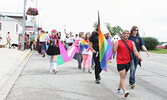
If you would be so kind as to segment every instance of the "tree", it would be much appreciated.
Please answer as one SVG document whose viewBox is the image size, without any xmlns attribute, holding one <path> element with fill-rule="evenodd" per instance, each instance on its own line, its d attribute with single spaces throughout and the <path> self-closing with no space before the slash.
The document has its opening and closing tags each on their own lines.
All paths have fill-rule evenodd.
<svg viewBox="0 0 167 100">
<path fill-rule="evenodd" d="M 113 37 L 116 33 L 120 33 L 119 34 L 123 32 L 123 30 L 120 26 L 116 25 L 118 26 L 111 27 L 111 34 Z"/>
<path fill-rule="evenodd" d="M 95 29 L 97 29 L 98 22 L 94 22 L 93 27 Z"/>
<path fill-rule="evenodd" d="M 118 25 L 113 27 L 110 26 L 110 23 L 105 23 L 106 26 L 110 34 L 113 36 L 117 33 L 120 33 L 118 34 L 122 33 L 123 29 L 119 26 Z M 96 29 L 97 29 L 98 22 L 96 22 L 93 24 L 93 28 Z"/>
</svg>

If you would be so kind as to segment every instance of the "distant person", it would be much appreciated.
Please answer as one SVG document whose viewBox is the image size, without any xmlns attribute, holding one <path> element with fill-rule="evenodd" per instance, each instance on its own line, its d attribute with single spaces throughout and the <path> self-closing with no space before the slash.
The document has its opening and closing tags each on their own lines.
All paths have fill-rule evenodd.
<svg viewBox="0 0 167 100">
<path fill-rule="evenodd" d="M 11 47 L 11 41 L 10 32 L 8 32 L 6 36 L 7 43 L 4 45 L 8 45 L 9 43 L 9 50 Z"/>
<path fill-rule="evenodd" d="M 50 72 L 52 73 L 56 73 L 58 71 L 57 68 L 57 57 L 60 53 L 59 45 L 58 44 L 59 40 L 57 35 L 57 31 L 55 29 L 51 31 L 51 37 L 50 35 L 48 42 L 47 40 L 47 45 L 49 45 L 49 46 L 46 53 L 48 53 L 46 54 L 50 56 Z M 51 63 L 54 62 L 54 64 Z"/>
<path fill-rule="evenodd" d="M 131 28 L 129 40 L 132 40 L 135 44 L 136 48 L 139 53 L 141 47 L 144 51 L 145 51 L 148 56 L 149 56 L 149 53 L 144 45 L 144 43 L 142 39 L 139 34 L 139 30 L 137 26 L 134 26 Z M 132 63 L 130 68 L 130 72 L 129 83 L 131 86 L 131 88 L 134 88 L 135 86 L 135 74 L 138 63 L 140 64 L 139 58 L 135 56 L 133 50 L 132 53 Z"/>
<path fill-rule="evenodd" d="M 78 34 L 75 35 L 75 41 L 78 37 Z"/>
<path fill-rule="evenodd" d="M 71 47 L 74 41 L 74 35 L 73 37 L 72 32 L 70 32 L 68 38 L 66 39 L 66 43 L 68 47 L 67 49 L 70 48 L 70 45 Z"/>
<path fill-rule="evenodd" d="M 111 40 L 113 40 L 115 42 L 121 39 L 119 33 L 116 33 L 114 37 L 113 36 Z M 116 52 L 113 56 L 113 59 L 116 57 L 117 53 Z"/>
<path fill-rule="evenodd" d="M 47 38 L 45 37 L 48 37 L 48 34 L 44 33 L 46 32 L 42 30 L 40 35 L 39 39 L 41 46 L 41 51 L 42 57 L 45 57 L 46 49 L 46 44 Z"/>
<path fill-rule="evenodd" d="M 61 32 L 58 32 L 57 35 L 59 40 L 61 40 Z"/>
<path fill-rule="evenodd" d="M 133 49 L 135 55 L 142 61 L 142 59 L 139 54 L 137 50 L 136 49 L 134 42 L 130 40 L 128 40 L 128 38 L 130 34 L 128 30 L 124 30 L 122 34 L 122 39 L 115 42 L 113 41 L 112 40 L 113 44 L 113 53 L 117 52 L 117 69 L 119 73 L 120 77 L 120 80 L 118 89 L 118 93 L 120 94 L 124 94 L 125 98 L 126 97 L 130 94 L 128 93 L 130 92 L 126 91 L 125 86 L 125 78 L 128 71 L 130 67 L 131 60 L 131 56 L 130 53 Z"/>
<path fill-rule="evenodd" d="M 75 40 L 77 41 L 74 42 L 74 44 L 77 48 L 74 58 L 75 59 L 78 61 L 78 69 L 81 69 L 81 65 L 83 58 L 79 47 L 80 45 L 81 40 L 82 42 L 83 32 L 79 32 L 79 38 Z"/>
<path fill-rule="evenodd" d="M 30 38 L 29 39 L 30 43 L 30 47 L 29 47 L 31 50 L 32 52 L 32 46 L 33 44 L 33 49 L 35 49 L 35 46 L 33 42 L 34 42 L 35 36 L 33 33 L 30 33 Z"/>
</svg>

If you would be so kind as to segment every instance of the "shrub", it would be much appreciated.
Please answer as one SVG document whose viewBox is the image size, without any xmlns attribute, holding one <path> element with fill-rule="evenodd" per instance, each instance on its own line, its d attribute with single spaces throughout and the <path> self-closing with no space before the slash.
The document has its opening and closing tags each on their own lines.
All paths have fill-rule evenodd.
<svg viewBox="0 0 167 100">
<path fill-rule="evenodd" d="M 156 48 L 156 47 L 159 43 L 157 39 L 153 37 L 142 37 L 143 40 L 145 44 L 145 47 L 149 50 L 155 50 Z"/>
</svg>

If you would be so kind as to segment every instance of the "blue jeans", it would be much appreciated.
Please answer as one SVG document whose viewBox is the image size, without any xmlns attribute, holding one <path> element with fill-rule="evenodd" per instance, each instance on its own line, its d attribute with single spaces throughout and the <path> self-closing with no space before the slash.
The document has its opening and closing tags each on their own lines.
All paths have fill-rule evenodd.
<svg viewBox="0 0 167 100">
<path fill-rule="evenodd" d="M 91 62 L 92 65 L 90 66 L 94 66 L 95 64 L 95 63 L 92 55 L 92 64 Z"/>
<path fill-rule="evenodd" d="M 129 82 L 130 85 L 135 84 L 135 74 L 137 67 L 138 62 L 138 58 L 134 59 L 136 58 L 132 58 L 130 69 L 130 73 Z"/>
</svg>

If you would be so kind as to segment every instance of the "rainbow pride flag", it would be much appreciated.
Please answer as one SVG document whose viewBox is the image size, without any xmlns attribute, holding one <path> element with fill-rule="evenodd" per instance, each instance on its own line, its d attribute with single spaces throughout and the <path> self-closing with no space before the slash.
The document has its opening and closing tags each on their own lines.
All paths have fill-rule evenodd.
<svg viewBox="0 0 167 100">
<path fill-rule="evenodd" d="M 48 34 L 42 33 L 40 35 L 39 41 L 40 39 L 40 42 L 46 42 L 49 36 Z"/>
<path fill-rule="evenodd" d="M 106 66 L 108 61 L 112 55 L 112 45 L 111 46 L 105 38 L 102 32 L 101 33 L 100 24 L 100 20 L 99 11 L 98 13 L 98 26 L 99 40 L 99 55 L 100 61 L 101 69 L 107 72 L 107 66 Z M 112 42 L 110 43 L 112 44 Z"/>
<path fill-rule="evenodd" d="M 89 48 L 88 41 L 84 39 L 83 39 L 80 44 L 80 47 L 81 53 L 85 47 L 86 49 L 91 50 L 87 48 Z"/>
</svg>

